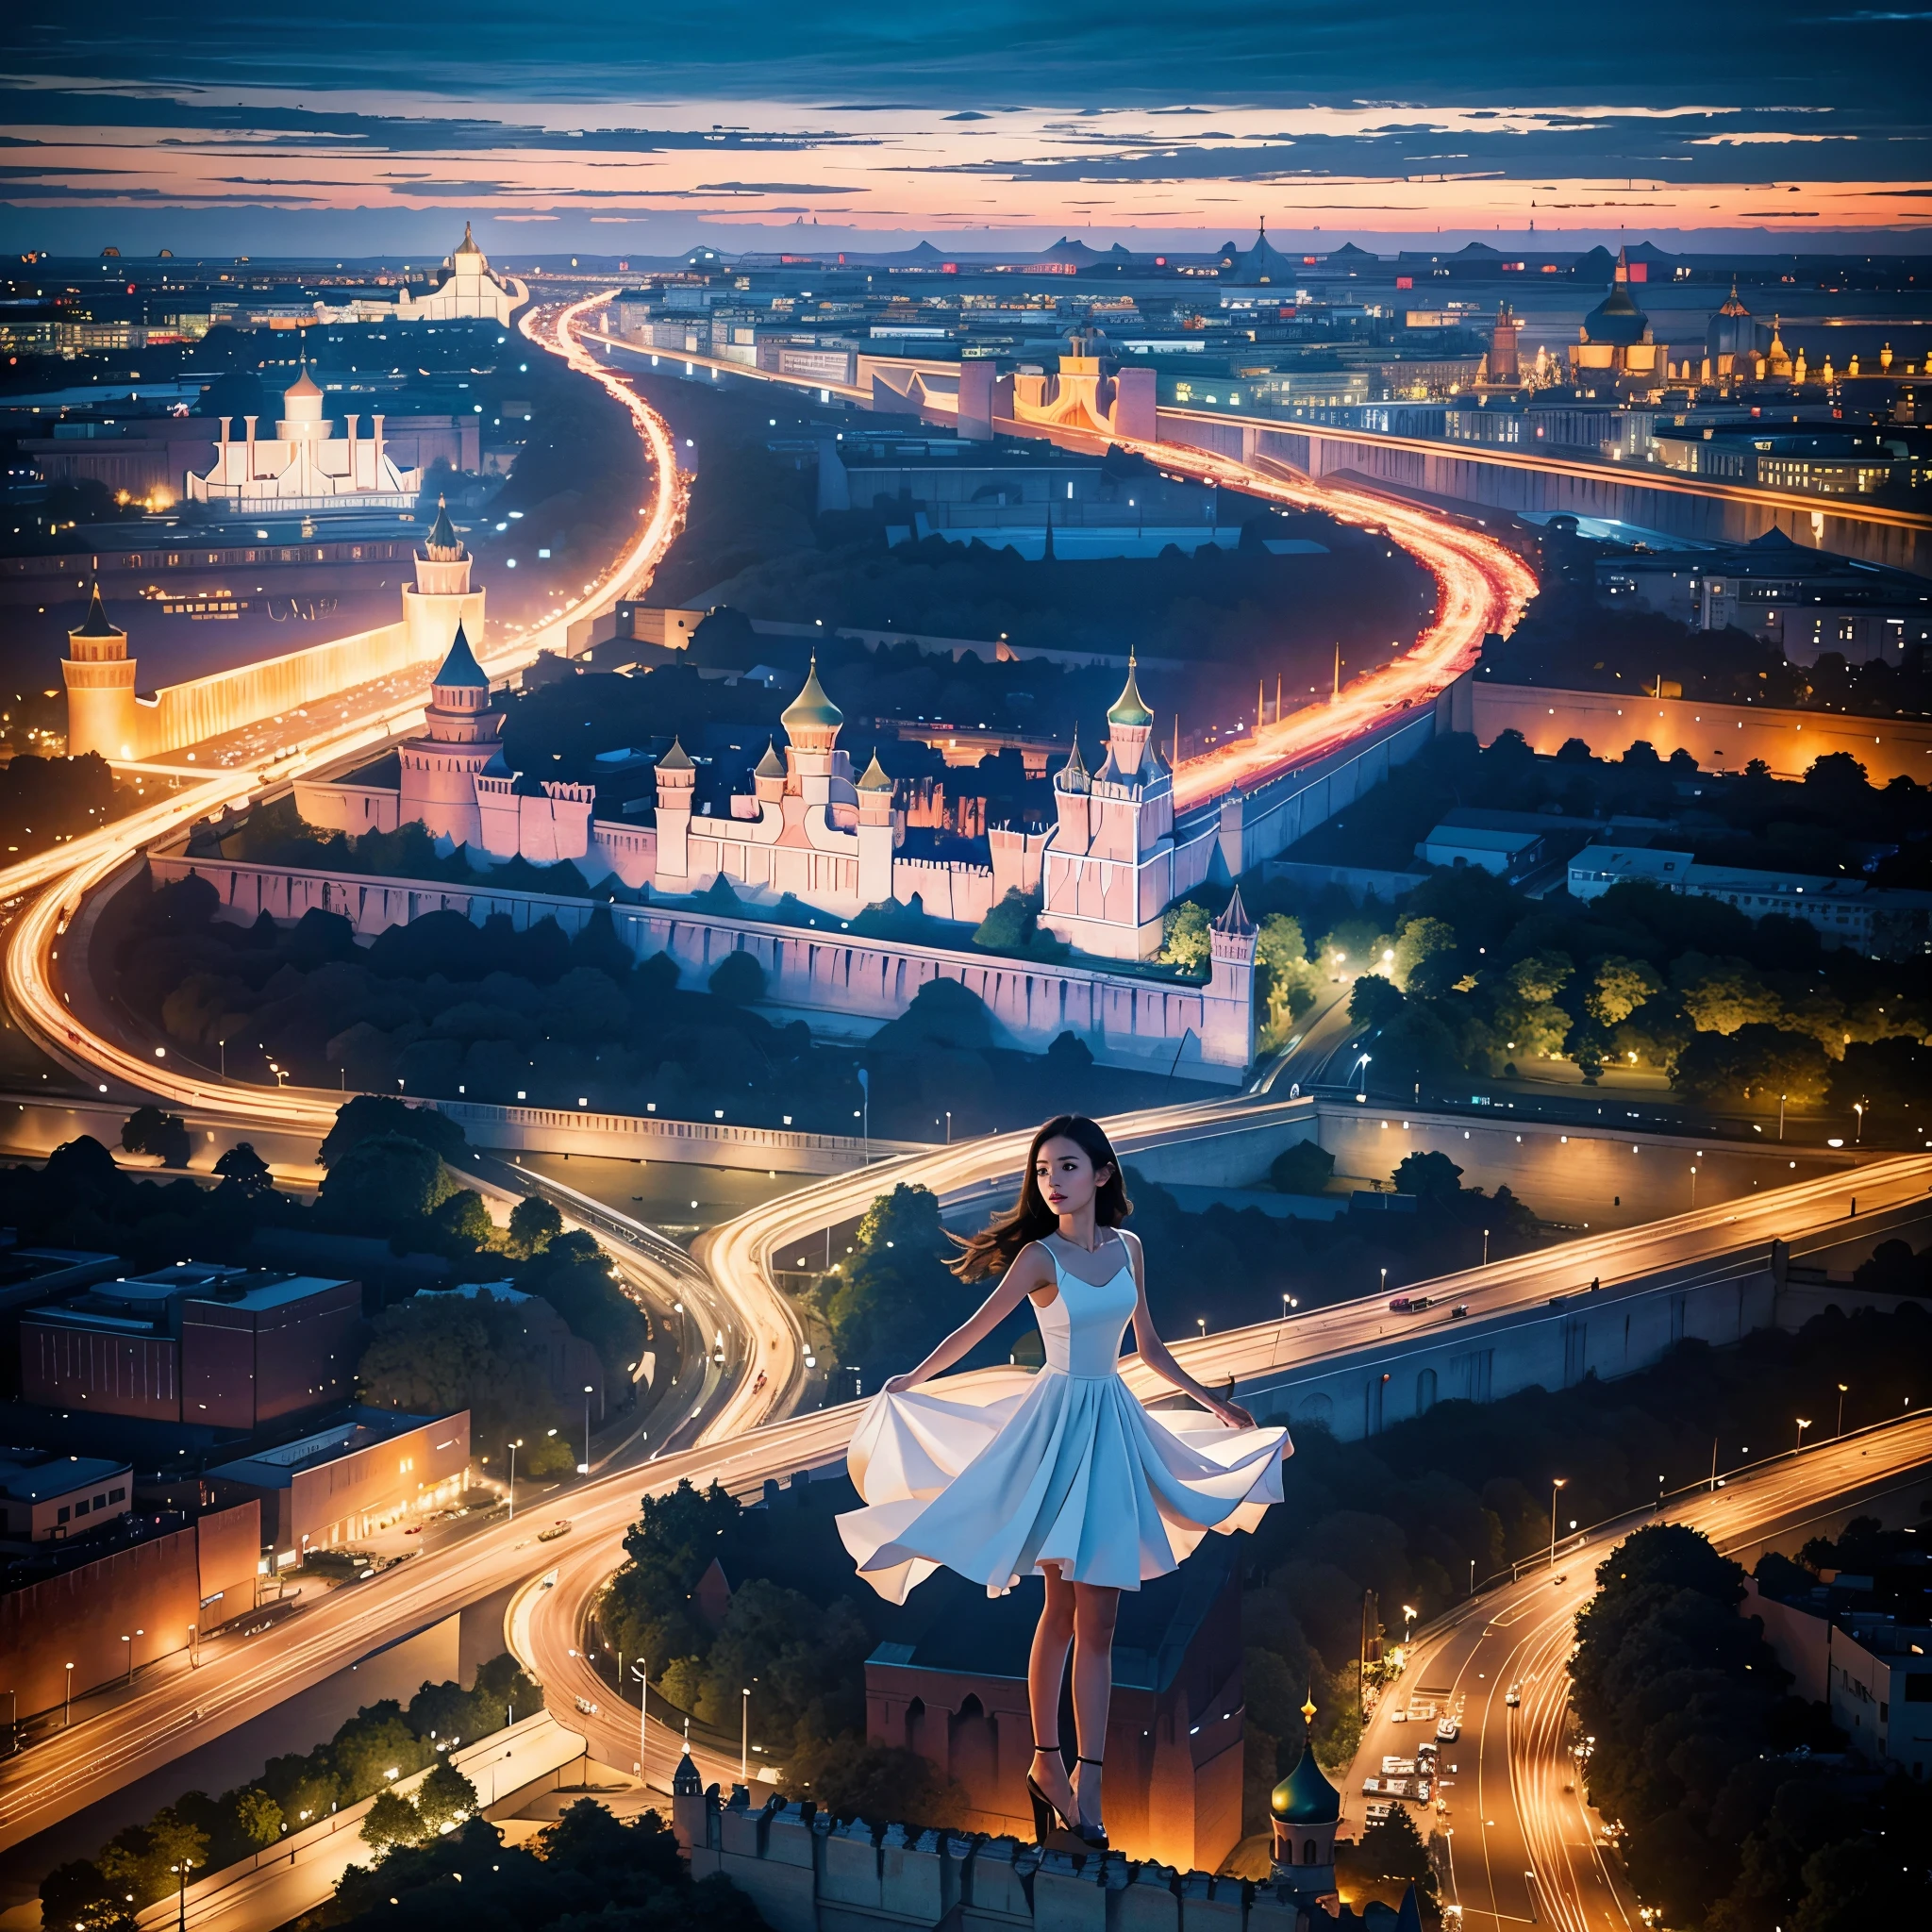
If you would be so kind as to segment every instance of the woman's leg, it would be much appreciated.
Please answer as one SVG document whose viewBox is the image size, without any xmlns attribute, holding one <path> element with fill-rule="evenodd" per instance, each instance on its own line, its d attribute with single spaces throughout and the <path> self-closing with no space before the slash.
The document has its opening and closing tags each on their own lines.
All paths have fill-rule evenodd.
<svg viewBox="0 0 1932 1932">
<path fill-rule="evenodd" d="M 1074 1605 L 1073 1692 L 1078 1758 L 1075 1782 L 1080 1824 L 1096 1826 L 1101 1823 L 1101 1760 L 1105 1750 L 1111 1685 L 1111 1655 L 1120 1591 L 1116 1588 L 1082 1584 L 1073 1586 Z"/>
<path fill-rule="evenodd" d="M 1069 1779 L 1059 1732 L 1059 1708 L 1067 1658 L 1075 1632 L 1075 1587 L 1064 1581 L 1058 1565 L 1041 1566 L 1045 1582 L 1044 1602 L 1029 1656 L 1028 1687 L 1034 1743 L 1039 1746 L 1029 1771 L 1042 1792 L 1067 1820 L 1074 1816 L 1073 1789 Z"/>
</svg>

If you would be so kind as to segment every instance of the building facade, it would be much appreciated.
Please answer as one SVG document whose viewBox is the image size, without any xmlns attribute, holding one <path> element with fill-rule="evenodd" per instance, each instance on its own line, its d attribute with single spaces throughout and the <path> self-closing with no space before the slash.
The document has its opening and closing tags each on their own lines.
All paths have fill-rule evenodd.
<svg viewBox="0 0 1932 1932">
<path fill-rule="evenodd" d="M 232 417 L 220 417 L 214 466 L 205 474 L 186 473 L 183 491 L 188 499 L 230 507 L 291 511 L 339 508 L 409 508 L 422 488 L 422 471 L 399 468 L 385 447 L 385 417 L 380 411 L 371 416 L 372 432 L 366 439 L 358 434 L 359 414 L 346 416 L 346 437 L 338 440 L 324 411 L 324 393 L 305 368 L 284 393 L 284 416 L 276 422 L 275 438 L 258 437 L 256 415 L 242 417 L 244 434 L 239 441 L 231 436 Z"/>
<path fill-rule="evenodd" d="M 526 285 L 515 277 L 499 277 L 492 274 L 486 256 L 474 240 L 467 221 L 464 237 L 444 261 L 432 282 L 420 295 L 405 286 L 397 297 L 393 318 L 399 321 L 445 321 L 465 318 L 487 318 L 507 326 L 515 309 L 528 299 Z"/>
</svg>

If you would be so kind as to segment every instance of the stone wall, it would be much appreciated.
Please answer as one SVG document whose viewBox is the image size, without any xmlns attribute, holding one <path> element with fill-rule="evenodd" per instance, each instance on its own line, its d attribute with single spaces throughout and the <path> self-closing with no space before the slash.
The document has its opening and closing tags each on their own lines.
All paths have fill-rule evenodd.
<svg viewBox="0 0 1932 1932">
<path fill-rule="evenodd" d="M 676 962 L 689 984 L 701 985 L 732 951 L 749 951 L 766 972 L 766 1004 L 785 1010 L 836 1013 L 844 1028 L 868 1032 L 905 1012 L 924 983 L 941 978 L 958 979 L 984 1001 L 994 1018 L 996 1043 L 1037 1053 L 1071 1030 L 1106 1064 L 1167 1068 L 1176 1064 L 1192 1078 L 1235 1082 L 1246 1069 L 1248 1050 L 1224 1063 L 1208 1058 L 1205 989 L 1187 983 L 1094 968 L 1045 964 L 699 914 L 656 906 L 608 908 L 618 935 L 640 960 L 661 951 Z M 477 924 L 501 912 L 520 929 L 549 917 L 572 935 L 599 908 L 591 901 L 490 888 L 459 889 L 430 883 L 186 856 L 180 851 L 151 856 L 157 884 L 198 874 L 217 890 L 225 917 L 250 924 L 264 910 L 280 923 L 293 923 L 313 907 L 348 917 L 358 937 L 369 938 L 434 910 L 455 910 Z"/>
<path fill-rule="evenodd" d="M 682 1790 L 674 1799 L 674 1823 L 696 1877 L 723 1875 L 751 1899 L 773 1932 L 875 1932 L 881 1924 L 1003 1928 L 1003 1932 L 1311 1932 L 1335 1923 L 1284 1889 L 1129 1860 L 1119 1853 L 1077 1857 L 1005 1838 L 835 1820 L 776 1795 L 756 1809 L 742 1785 L 723 1805 L 715 1785 L 703 1793 Z"/>
</svg>

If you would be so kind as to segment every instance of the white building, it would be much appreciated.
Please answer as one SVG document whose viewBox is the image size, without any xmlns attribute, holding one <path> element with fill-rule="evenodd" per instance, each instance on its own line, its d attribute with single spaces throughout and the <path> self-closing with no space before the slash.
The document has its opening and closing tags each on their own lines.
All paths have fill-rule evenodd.
<svg viewBox="0 0 1932 1932">
<path fill-rule="evenodd" d="M 397 321 L 444 321 L 464 318 L 486 318 L 507 326 L 514 310 L 527 300 L 527 286 L 516 277 L 498 278 L 491 274 L 486 256 L 474 241 L 467 222 L 463 238 L 429 285 L 419 296 L 406 287 L 399 294 L 393 313 Z"/>
<path fill-rule="evenodd" d="M 296 381 L 284 391 L 284 416 L 276 422 L 275 438 L 258 436 L 257 415 L 244 416 L 242 441 L 231 437 L 232 417 L 221 417 L 215 464 L 206 475 L 187 474 L 184 483 L 187 499 L 240 507 L 258 505 L 287 511 L 338 508 L 407 508 L 413 506 L 423 484 L 421 469 L 400 469 L 384 449 L 384 414 L 373 413 L 371 435 L 359 434 L 360 414 L 346 415 L 346 435 L 339 439 L 324 411 L 324 394 L 304 365 Z"/>
</svg>

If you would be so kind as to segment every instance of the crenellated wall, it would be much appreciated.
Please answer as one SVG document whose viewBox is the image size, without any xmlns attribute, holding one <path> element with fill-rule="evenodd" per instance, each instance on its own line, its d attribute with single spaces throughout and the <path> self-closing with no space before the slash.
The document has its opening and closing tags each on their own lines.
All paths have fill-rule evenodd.
<svg viewBox="0 0 1932 1932">
<path fill-rule="evenodd" d="M 694 1774 L 678 1777 L 673 1801 L 674 1825 L 696 1878 L 722 1875 L 753 1902 L 772 1932 L 877 1932 L 882 1925 L 970 1927 L 1006 1932 L 1315 1932 L 1361 1924 L 1350 1912 L 1338 1920 L 1281 1884 L 1261 1885 L 1127 1858 L 1120 1853 L 1077 1856 L 1002 1838 L 844 1821 L 774 1795 L 756 1808 L 742 1785 L 723 1804 L 717 1786 L 697 1792 Z"/>
<path fill-rule="evenodd" d="M 1195 1078 L 1232 1081 L 1241 1077 L 1253 1049 L 1228 1041 L 1224 1026 L 1208 1027 L 1208 988 L 1155 976 L 1071 965 L 1053 965 L 701 914 L 665 907 L 611 905 L 608 908 L 619 937 L 640 959 L 663 951 L 699 985 L 735 950 L 749 951 L 766 973 L 766 1003 L 804 1012 L 825 1011 L 867 1030 L 903 1014 L 924 984 L 940 977 L 958 980 L 987 1003 L 1003 1044 L 1041 1053 L 1062 1032 L 1073 1031 L 1106 1064 L 1179 1066 Z M 226 917 L 251 923 L 264 910 L 279 922 L 293 923 L 313 907 L 345 916 L 363 939 L 432 911 L 454 910 L 477 924 L 501 912 L 520 929 L 551 917 L 569 934 L 580 929 L 599 907 L 592 901 L 480 887 L 467 890 L 431 883 L 195 857 L 178 851 L 150 855 L 158 884 L 197 874 L 215 888 Z"/>
</svg>

